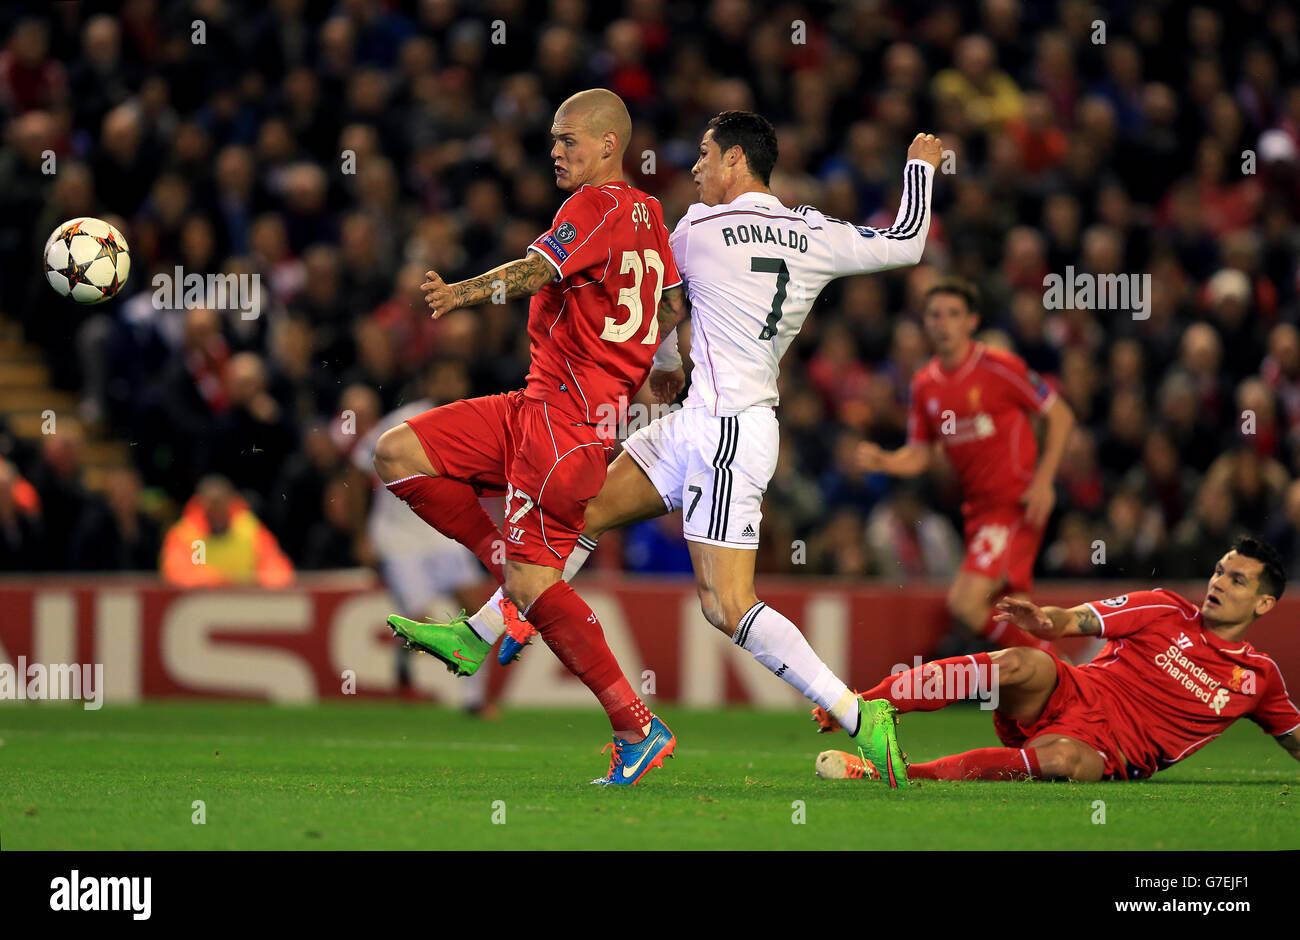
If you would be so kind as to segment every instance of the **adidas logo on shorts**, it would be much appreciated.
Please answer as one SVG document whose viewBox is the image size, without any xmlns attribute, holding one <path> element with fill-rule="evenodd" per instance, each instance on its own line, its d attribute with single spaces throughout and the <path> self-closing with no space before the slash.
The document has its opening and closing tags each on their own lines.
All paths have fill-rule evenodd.
<svg viewBox="0 0 1300 940">
<path fill-rule="evenodd" d="M 747 524 L 741 534 L 741 538 L 752 538 L 757 536 L 753 529 L 752 525 Z"/>
</svg>

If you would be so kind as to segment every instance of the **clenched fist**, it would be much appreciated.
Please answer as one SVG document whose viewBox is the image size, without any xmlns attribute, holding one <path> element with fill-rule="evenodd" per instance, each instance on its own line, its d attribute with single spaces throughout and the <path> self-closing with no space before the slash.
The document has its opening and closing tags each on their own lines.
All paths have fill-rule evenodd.
<svg viewBox="0 0 1300 940">
<path fill-rule="evenodd" d="M 657 401 L 662 404 L 670 404 L 675 401 L 685 384 L 685 377 L 683 369 L 679 368 L 673 371 L 652 370 L 649 377 L 649 382 L 651 391 Z"/>
<path fill-rule="evenodd" d="M 909 147 L 907 155 L 907 159 L 920 159 L 929 163 L 937 169 L 943 152 L 941 139 L 933 135 L 918 133 Z"/>
</svg>

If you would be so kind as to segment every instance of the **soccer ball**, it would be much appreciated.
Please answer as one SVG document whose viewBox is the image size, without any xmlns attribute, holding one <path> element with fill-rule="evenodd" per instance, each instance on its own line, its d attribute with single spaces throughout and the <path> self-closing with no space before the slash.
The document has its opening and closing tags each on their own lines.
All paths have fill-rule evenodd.
<svg viewBox="0 0 1300 940">
<path fill-rule="evenodd" d="M 118 229 L 101 219 L 84 217 L 66 221 L 52 233 L 44 248 L 45 277 L 57 293 L 81 304 L 97 304 L 115 296 L 127 279 L 130 268 L 130 255 L 127 241 Z"/>
</svg>

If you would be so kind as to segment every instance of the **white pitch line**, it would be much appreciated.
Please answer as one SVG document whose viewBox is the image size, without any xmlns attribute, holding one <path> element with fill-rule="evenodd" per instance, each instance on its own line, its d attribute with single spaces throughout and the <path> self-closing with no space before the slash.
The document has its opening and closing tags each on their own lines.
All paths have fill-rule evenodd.
<svg viewBox="0 0 1300 940">
<path fill-rule="evenodd" d="M 205 735 L 192 733 L 43 730 L 0 728 L 0 734 L 26 736 L 50 736 L 78 740 L 169 741 L 201 743 L 282 744 L 282 739 L 263 736 L 220 734 Z M 409 749 L 487 751 L 500 752 L 545 751 L 573 753 L 573 748 L 556 745 L 526 745 L 460 741 L 445 742 L 325 738 L 319 739 L 297 737 L 294 741 L 341 749 Z M 791 757 L 790 753 L 755 751 L 747 749 L 717 750 L 686 747 L 685 753 L 703 756 L 722 756 L 726 755 L 769 759 Z"/>
</svg>

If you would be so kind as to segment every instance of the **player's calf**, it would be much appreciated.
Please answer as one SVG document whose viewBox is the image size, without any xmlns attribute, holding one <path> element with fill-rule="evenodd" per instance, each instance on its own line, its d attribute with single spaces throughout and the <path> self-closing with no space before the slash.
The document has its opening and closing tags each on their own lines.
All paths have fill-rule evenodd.
<svg viewBox="0 0 1300 940">
<path fill-rule="evenodd" d="M 698 583 L 697 589 L 702 611 L 706 619 L 717 629 L 729 636 L 734 636 L 740 626 L 742 620 L 759 602 L 753 591 L 742 591 L 719 589 L 704 583 Z"/>
</svg>

